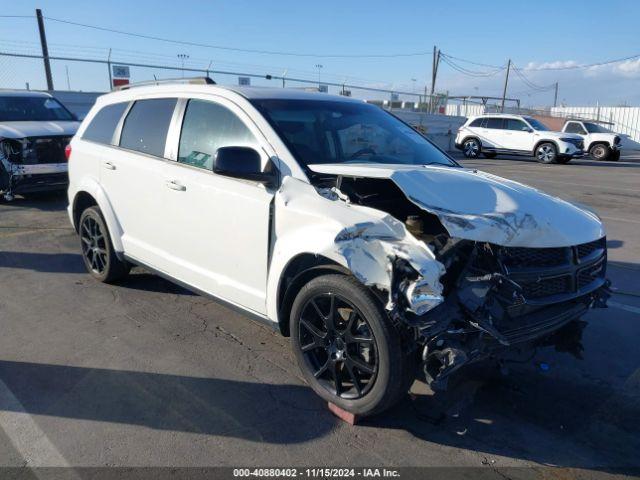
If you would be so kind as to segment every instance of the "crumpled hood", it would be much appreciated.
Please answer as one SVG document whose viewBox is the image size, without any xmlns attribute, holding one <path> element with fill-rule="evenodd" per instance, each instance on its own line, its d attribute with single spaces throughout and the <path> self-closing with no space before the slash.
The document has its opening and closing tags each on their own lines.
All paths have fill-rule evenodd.
<svg viewBox="0 0 640 480">
<path fill-rule="evenodd" d="M 359 164 L 320 164 L 308 166 L 312 171 L 352 177 L 389 178 L 401 189 L 408 199 L 424 210 L 436 215 L 452 237 L 489 242 L 504 246 L 541 247 L 558 247 L 581 244 L 596 240 L 605 235 L 604 227 L 596 214 L 575 205 L 522 184 L 493 175 L 475 170 L 454 167 Z"/>
<path fill-rule="evenodd" d="M 70 136 L 74 135 L 79 127 L 80 123 L 75 121 L 17 121 L 15 122 L 0 122 L 0 138 L 9 138 L 14 139 L 39 136 L 51 136 L 55 135 Z"/>
</svg>

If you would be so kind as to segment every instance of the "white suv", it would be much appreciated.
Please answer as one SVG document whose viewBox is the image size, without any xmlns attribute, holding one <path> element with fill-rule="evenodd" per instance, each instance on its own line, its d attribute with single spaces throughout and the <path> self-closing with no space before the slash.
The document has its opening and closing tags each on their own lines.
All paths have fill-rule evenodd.
<svg viewBox="0 0 640 480">
<path fill-rule="evenodd" d="M 551 131 L 543 124 L 534 118 L 527 116 L 500 114 L 487 114 L 482 116 L 470 117 L 459 130 L 455 141 L 456 148 L 461 149 L 466 158 L 477 158 L 481 153 L 488 158 L 493 158 L 498 154 L 502 154 L 534 156 L 540 163 L 567 163 L 573 158 L 582 157 L 584 146 L 582 138 L 578 135 Z"/>
<path fill-rule="evenodd" d="M 165 83 L 135 87 L 100 97 L 70 144 L 69 217 L 79 236 L 83 259 L 90 275 L 103 282 L 123 281 L 134 263 L 237 309 L 290 335 L 295 356 L 308 383 L 322 398 L 356 414 L 367 415 L 387 409 L 406 392 L 420 364 L 423 378 L 435 388 L 445 386 L 449 375 L 465 364 L 543 341 L 607 298 L 606 247 L 603 225 L 595 214 L 520 184 L 460 166 L 412 128 L 376 106 L 352 99 L 294 90 Z"/>
</svg>

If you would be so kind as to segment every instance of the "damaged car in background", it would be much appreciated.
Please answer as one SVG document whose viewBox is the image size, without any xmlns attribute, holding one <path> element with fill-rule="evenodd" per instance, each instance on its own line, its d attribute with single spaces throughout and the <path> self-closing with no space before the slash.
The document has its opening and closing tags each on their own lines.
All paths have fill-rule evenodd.
<svg viewBox="0 0 640 480">
<path fill-rule="evenodd" d="M 306 382 L 324 399 L 354 414 L 371 415 L 389 408 L 404 395 L 417 376 L 436 389 L 445 388 L 452 373 L 475 361 L 501 358 L 542 345 L 554 344 L 565 329 L 575 329 L 589 308 L 606 306 L 609 282 L 606 278 L 607 253 L 604 226 L 595 213 L 516 182 L 460 166 L 415 130 L 385 111 L 357 100 L 294 90 L 213 86 L 208 84 L 166 84 L 134 87 L 100 97 L 71 143 L 69 216 L 78 234 L 86 268 L 98 280 L 108 282 L 123 279 L 135 263 L 185 286 L 220 300 L 278 328 L 288 336 Z"/>
<path fill-rule="evenodd" d="M 48 93 L 24 91 L 0 91 L 0 193 L 6 201 L 11 201 L 16 194 L 28 194 L 36 192 L 63 190 L 67 188 L 68 182 L 65 149 L 80 124 L 72 113 Z"/>
</svg>

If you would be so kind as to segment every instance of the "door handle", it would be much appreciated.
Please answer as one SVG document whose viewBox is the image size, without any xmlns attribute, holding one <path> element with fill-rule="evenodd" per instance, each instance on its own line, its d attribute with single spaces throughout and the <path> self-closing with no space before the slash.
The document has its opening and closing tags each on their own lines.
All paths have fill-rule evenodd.
<svg viewBox="0 0 640 480">
<path fill-rule="evenodd" d="M 183 185 L 174 180 L 167 180 L 166 182 L 166 186 L 171 189 L 173 190 L 180 191 L 185 191 L 187 187 Z"/>
<path fill-rule="evenodd" d="M 116 166 L 112 163 L 110 162 L 103 162 L 103 167 L 109 170 L 116 170 Z"/>
</svg>

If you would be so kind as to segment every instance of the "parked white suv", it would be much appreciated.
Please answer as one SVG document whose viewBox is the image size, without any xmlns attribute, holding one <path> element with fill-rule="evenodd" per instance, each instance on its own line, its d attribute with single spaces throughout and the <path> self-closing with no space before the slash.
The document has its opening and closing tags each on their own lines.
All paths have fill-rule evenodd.
<svg viewBox="0 0 640 480">
<path fill-rule="evenodd" d="M 435 388 L 445 386 L 449 375 L 465 364 L 542 342 L 553 343 L 553 334 L 574 324 L 589 307 L 603 305 L 607 295 L 605 231 L 597 215 L 526 186 L 459 165 L 412 128 L 376 106 L 352 99 L 294 90 L 183 84 L 163 84 L 131 88 L 99 97 L 71 143 L 69 201 L 69 217 L 79 235 L 83 260 L 92 277 L 108 283 L 123 279 L 135 263 L 191 289 L 217 299 L 291 336 L 292 347 L 306 381 L 322 398 L 358 415 L 382 412 L 405 394 L 420 364 L 423 378 Z"/>
<path fill-rule="evenodd" d="M 567 163 L 573 158 L 583 157 L 584 151 L 583 139 L 578 135 L 551 131 L 543 124 L 533 117 L 517 115 L 497 114 L 487 114 L 482 116 L 470 117 L 458 131 L 455 142 L 456 148 L 461 149 L 466 158 L 477 158 L 481 153 L 488 158 L 493 158 L 498 154 L 502 154 L 534 156 L 540 163 Z"/>
<path fill-rule="evenodd" d="M 595 160 L 610 160 L 615 161 L 619 160 L 621 152 L 621 137 L 617 134 L 609 130 L 596 122 L 591 121 L 573 120 L 569 120 L 564 124 L 562 132 L 580 135 L 583 140 L 585 145 L 585 149 Z"/>
</svg>

